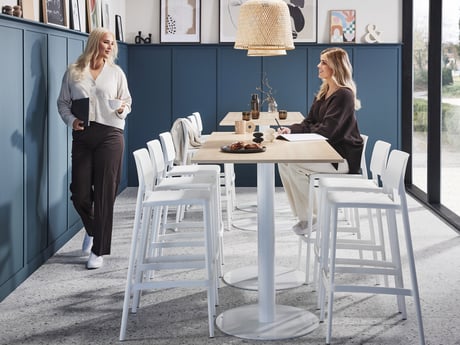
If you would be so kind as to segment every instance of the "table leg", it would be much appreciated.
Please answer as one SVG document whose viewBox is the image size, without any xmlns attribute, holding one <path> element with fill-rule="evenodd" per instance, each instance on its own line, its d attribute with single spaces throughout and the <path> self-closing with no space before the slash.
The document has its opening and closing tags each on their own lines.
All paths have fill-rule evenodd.
<svg viewBox="0 0 460 345">
<path fill-rule="evenodd" d="M 259 163 L 257 175 L 258 185 L 258 258 L 259 277 L 258 304 L 239 307 L 225 311 L 218 316 L 216 320 L 217 327 L 224 333 L 247 339 L 266 340 L 286 339 L 305 335 L 318 327 L 318 318 L 313 314 L 303 309 L 290 306 L 276 305 L 275 300 L 275 244 L 274 201 L 274 163 Z"/>
</svg>

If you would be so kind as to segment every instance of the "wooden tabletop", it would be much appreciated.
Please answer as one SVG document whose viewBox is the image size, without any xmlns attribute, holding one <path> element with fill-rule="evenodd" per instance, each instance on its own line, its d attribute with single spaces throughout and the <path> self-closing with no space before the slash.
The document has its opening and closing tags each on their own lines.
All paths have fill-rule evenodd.
<svg viewBox="0 0 460 345">
<path fill-rule="evenodd" d="M 287 126 L 295 123 L 299 123 L 303 121 L 304 117 L 301 112 L 288 112 L 287 118 L 281 121 L 278 116 L 278 112 L 260 112 L 260 116 L 259 119 L 251 119 L 250 121 L 254 122 L 258 126 L 277 126 L 276 122 L 275 117 L 277 118 L 281 126 Z M 236 120 L 242 120 L 242 112 L 228 112 L 224 118 L 220 121 L 219 126 L 234 126 Z"/>
<path fill-rule="evenodd" d="M 222 146 L 231 144 L 236 141 L 242 141 L 248 143 L 252 143 L 252 135 L 248 133 L 244 134 L 236 134 L 232 132 L 213 132 L 209 136 L 204 144 L 195 153 L 192 158 L 192 163 L 236 163 L 240 164 L 251 163 L 278 163 L 282 162 L 287 163 L 301 162 L 308 163 L 334 163 L 343 162 L 343 158 L 324 140 L 314 141 L 310 141 L 290 142 L 282 140 L 276 140 L 273 142 L 263 142 L 262 145 L 266 147 L 265 152 L 255 153 L 228 153 L 221 150 Z"/>
</svg>

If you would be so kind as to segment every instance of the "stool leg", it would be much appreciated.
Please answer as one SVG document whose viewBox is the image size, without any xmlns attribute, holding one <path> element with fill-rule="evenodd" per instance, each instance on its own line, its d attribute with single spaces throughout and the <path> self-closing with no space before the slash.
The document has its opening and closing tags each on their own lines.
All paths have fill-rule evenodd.
<svg viewBox="0 0 460 345">
<path fill-rule="evenodd" d="M 334 295 L 335 273 L 336 247 L 337 233 L 338 207 L 334 206 L 333 205 L 331 215 L 331 221 L 332 225 L 330 250 L 329 280 L 328 310 L 328 315 L 326 340 L 326 344 L 330 344 L 330 340 L 332 335 L 332 327 L 333 309 Z"/>
</svg>

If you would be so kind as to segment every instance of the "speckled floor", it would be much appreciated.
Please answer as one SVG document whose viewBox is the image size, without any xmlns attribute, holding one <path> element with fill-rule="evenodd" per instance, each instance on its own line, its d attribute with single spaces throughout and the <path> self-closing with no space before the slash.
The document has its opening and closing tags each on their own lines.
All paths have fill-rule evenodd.
<svg viewBox="0 0 460 345">
<path fill-rule="evenodd" d="M 128 187 L 117 200 L 112 255 L 106 257 L 103 268 L 89 271 L 85 269 L 86 258 L 79 256 L 83 234 L 82 230 L 0 304 L 0 345 L 31 344 L 61 345 L 76 344 L 121 344 L 118 340 L 130 242 L 136 190 Z M 458 325 L 460 298 L 460 236 L 432 214 L 413 200 L 409 198 L 411 223 L 427 344 L 448 345 L 460 344 L 460 329 Z M 126 344 L 287 344 L 324 344 L 326 324 L 321 324 L 316 330 L 302 337 L 279 341 L 252 341 L 229 336 L 216 329 L 215 339 L 208 338 L 206 296 L 202 289 L 169 289 L 144 293 L 138 314 L 129 316 Z M 381 296 L 338 294 L 334 306 L 333 344 L 352 344 L 407 345 L 419 343 L 415 315 L 411 297 L 407 299 L 408 320 L 400 320 L 394 296 Z M 256 263 L 256 233 L 251 227 L 255 215 L 244 208 L 255 203 L 256 191 L 251 188 L 239 188 L 237 194 L 238 204 L 243 210 L 235 210 L 235 224 L 248 230 L 234 229 L 225 232 L 225 271 Z M 276 244 L 277 262 L 290 267 L 297 267 L 297 238 L 289 229 L 293 222 L 282 189 L 277 189 L 276 206 L 277 235 Z M 305 308 L 316 314 L 316 293 L 308 284 L 295 288 L 277 292 L 277 303 Z M 233 288 L 222 283 L 219 291 L 220 301 L 218 312 L 257 301 L 257 292 Z"/>
</svg>

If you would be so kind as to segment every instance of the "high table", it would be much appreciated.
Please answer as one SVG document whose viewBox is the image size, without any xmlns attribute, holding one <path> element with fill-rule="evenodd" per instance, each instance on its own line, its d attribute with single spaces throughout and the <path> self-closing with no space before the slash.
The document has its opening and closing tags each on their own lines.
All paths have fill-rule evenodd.
<svg viewBox="0 0 460 345">
<path fill-rule="evenodd" d="M 223 279 L 229 285 L 239 288 L 249 290 L 257 290 L 258 271 L 256 266 L 247 266 L 229 271 L 225 273 Z M 250 120 L 257 126 L 259 131 L 264 131 L 271 126 L 277 126 L 277 121 L 282 126 L 287 126 L 301 122 L 305 119 L 301 112 L 295 111 L 288 111 L 286 119 L 280 120 L 277 112 L 260 112 L 259 118 Z M 275 286 L 277 290 L 287 289 L 301 286 L 305 280 L 305 274 L 299 270 L 287 267 L 280 266 L 276 266 L 275 273 Z M 242 119 L 242 112 L 228 112 L 218 125 L 223 126 L 234 126 L 236 121 Z M 235 228 L 243 230 L 254 230 L 252 224 L 248 227 L 247 224 L 242 225 L 235 222 L 231 223 Z M 239 210 L 243 211 L 256 209 L 251 204 L 250 207 L 246 207 L 236 206 Z M 250 141 L 252 139 L 246 138 Z"/>
<path fill-rule="evenodd" d="M 276 117 L 281 126 L 287 126 L 295 123 L 299 123 L 305 119 L 301 112 L 287 112 L 287 118 L 281 121 L 278 116 L 278 112 L 260 112 L 259 119 L 251 119 L 251 121 L 260 128 L 272 126 L 277 126 Z M 228 112 L 225 116 L 219 123 L 220 126 L 234 126 L 236 120 L 242 120 L 242 112 Z"/>
<path fill-rule="evenodd" d="M 276 304 L 275 297 L 275 237 L 274 204 L 275 187 L 274 170 L 275 163 L 313 162 L 320 163 L 336 163 L 343 162 L 343 158 L 325 141 L 291 142 L 276 140 L 271 143 L 263 143 L 266 147 L 266 152 L 240 154 L 222 152 L 220 148 L 235 141 L 251 141 L 251 136 L 244 134 L 237 135 L 231 132 L 212 132 L 204 144 L 194 155 L 192 159 L 192 163 L 236 163 L 240 164 L 251 163 L 257 163 L 258 254 L 258 304 L 243 306 L 224 311 L 216 318 L 216 324 L 224 333 L 247 339 L 266 340 L 275 340 L 291 338 L 305 335 L 318 327 L 318 319 L 312 312 L 296 307 Z"/>
</svg>

